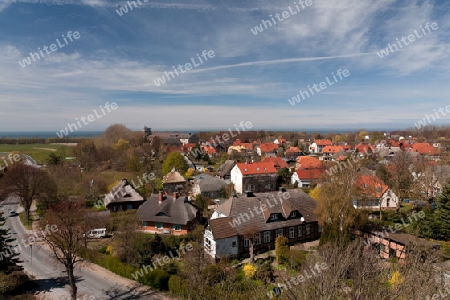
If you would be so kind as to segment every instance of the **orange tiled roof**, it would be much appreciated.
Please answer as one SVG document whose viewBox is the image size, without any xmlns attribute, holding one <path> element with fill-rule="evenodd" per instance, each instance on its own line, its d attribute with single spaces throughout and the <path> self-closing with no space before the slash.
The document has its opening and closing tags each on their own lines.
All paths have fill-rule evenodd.
<svg viewBox="0 0 450 300">
<path fill-rule="evenodd" d="M 247 150 L 253 150 L 253 144 L 251 143 L 241 143 L 241 145 L 239 145 Z"/>
<path fill-rule="evenodd" d="M 368 150 L 369 148 L 371 152 L 374 152 L 375 149 L 376 148 L 369 144 L 365 144 L 361 143 L 359 144 L 355 147 L 355 151 L 356 150 L 361 153 L 367 153 L 370 151 Z"/>
<path fill-rule="evenodd" d="M 361 175 L 357 180 L 357 187 L 362 190 L 362 194 L 366 195 L 375 196 L 378 198 L 382 196 L 388 189 L 388 187 L 381 179 L 374 175 Z"/>
<path fill-rule="evenodd" d="M 417 143 L 413 145 L 412 144 L 411 150 L 408 150 L 412 152 L 417 152 L 423 155 L 438 155 L 439 153 L 439 149 L 435 147 L 428 143 Z"/>
<path fill-rule="evenodd" d="M 300 168 L 295 171 L 296 172 L 299 179 L 318 179 L 325 171 L 325 169 L 304 169 Z"/>
<path fill-rule="evenodd" d="M 318 159 L 314 157 L 306 156 L 300 156 L 297 160 L 297 161 L 300 165 L 300 168 L 304 169 L 308 168 L 309 169 L 313 169 L 322 168 L 323 166 L 322 162 Z"/>
<path fill-rule="evenodd" d="M 288 153 L 296 153 L 296 152 L 300 153 L 302 151 L 297 147 L 291 147 L 285 152 Z"/>
<path fill-rule="evenodd" d="M 331 146 L 332 144 L 330 140 L 328 139 L 323 139 L 319 140 L 314 140 L 315 143 L 319 146 Z"/>
<path fill-rule="evenodd" d="M 208 146 L 204 146 L 203 149 L 204 153 L 211 154 L 212 154 L 216 153 L 216 149 L 214 147 Z"/>
<path fill-rule="evenodd" d="M 282 158 L 278 157 L 266 157 L 261 161 L 264 162 L 268 162 L 273 164 L 275 168 L 288 168 L 288 164 Z"/>
<path fill-rule="evenodd" d="M 278 144 L 272 143 L 262 143 L 264 144 L 260 144 L 259 149 L 260 147 L 261 153 L 274 152 L 272 151 L 278 149 Z"/>
<path fill-rule="evenodd" d="M 236 165 L 240 170 L 243 175 L 265 174 L 275 173 L 279 173 L 278 172 L 272 163 L 266 162 L 258 162 L 254 163 L 237 163 L 237 165 Z"/>
<path fill-rule="evenodd" d="M 238 146 L 241 145 L 241 140 L 240 139 L 236 139 L 233 143 L 232 145 L 234 146 Z"/>
<path fill-rule="evenodd" d="M 340 146 L 327 146 L 322 149 L 323 154 L 324 153 L 336 153 L 340 151 L 344 151 L 344 148 Z"/>
</svg>

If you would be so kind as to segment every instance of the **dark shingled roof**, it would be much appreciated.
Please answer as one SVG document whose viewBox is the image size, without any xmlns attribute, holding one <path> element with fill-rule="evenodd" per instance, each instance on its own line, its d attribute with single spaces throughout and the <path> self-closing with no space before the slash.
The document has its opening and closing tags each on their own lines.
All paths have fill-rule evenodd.
<svg viewBox="0 0 450 300">
<path fill-rule="evenodd" d="M 232 222 L 232 218 L 228 217 L 224 217 L 222 218 L 218 218 L 209 220 L 209 225 L 214 237 L 216 240 L 235 236 L 238 234 L 237 230 L 230 225 L 234 223 Z"/>
<path fill-rule="evenodd" d="M 146 202 L 138 208 L 137 214 L 140 221 L 149 221 L 185 225 L 190 221 L 196 218 L 196 216 L 198 209 L 192 205 L 189 201 L 185 201 L 185 197 L 174 198 L 171 196 L 163 196 L 163 201 L 159 204 L 158 198 L 158 194 L 152 194 Z"/>
<path fill-rule="evenodd" d="M 257 232 L 268 230 L 272 230 L 284 227 L 294 226 L 302 224 L 301 217 L 303 217 L 306 223 L 319 221 L 314 213 L 316 206 L 316 202 L 300 189 L 295 189 L 286 191 L 281 195 L 277 192 L 258 193 L 251 197 L 244 195 L 230 198 L 217 208 L 218 211 L 228 216 L 225 218 L 210 219 L 208 223 L 217 223 L 219 219 L 227 219 L 228 221 L 219 221 L 222 225 L 226 224 L 230 227 L 235 224 L 235 230 L 240 234 L 245 234 L 250 231 Z M 222 227 L 215 225 L 211 227 L 214 237 L 221 236 Z M 274 213 L 279 214 L 281 220 L 274 221 L 270 221 L 270 215 Z M 295 218 L 289 218 L 290 214 L 296 210 L 300 215 Z M 289 195 L 289 198 L 284 199 L 283 195 Z"/>
<path fill-rule="evenodd" d="M 227 183 L 222 179 L 217 178 L 209 175 L 207 174 L 203 174 L 196 177 L 196 183 L 199 185 L 201 192 L 214 192 L 219 190 L 227 185 Z"/>
<path fill-rule="evenodd" d="M 228 160 L 224 162 L 225 163 L 221 165 L 218 170 L 220 177 L 224 177 L 226 175 L 230 173 L 234 166 L 235 166 L 236 162 L 232 160 Z"/>
</svg>

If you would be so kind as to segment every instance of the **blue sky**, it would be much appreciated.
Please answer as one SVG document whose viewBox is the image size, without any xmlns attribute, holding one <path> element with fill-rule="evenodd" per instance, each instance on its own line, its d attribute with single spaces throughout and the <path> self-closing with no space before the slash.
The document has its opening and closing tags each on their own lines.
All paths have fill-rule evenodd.
<svg viewBox="0 0 450 300">
<path fill-rule="evenodd" d="M 312 5 L 255 35 L 250 30 L 277 13 L 293 8 L 296 1 L 246 0 L 186 1 L 148 1 L 121 16 L 115 11 L 128 2 L 111 0 L 0 0 L 0 131 L 14 131 L 41 130 L 58 131 L 82 116 L 86 117 L 108 101 L 117 103 L 118 109 L 84 126 L 82 130 L 102 130 L 114 123 L 122 123 L 133 129 L 140 129 L 145 125 L 157 129 L 201 129 L 230 128 L 241 121 L 251 121 L 255 129 L 376 128 L 396 128 L 413 127 L 415 122 L 436 109 L 450 105 L 449 45 L 450 35 L 449 1 L 335 0 L 311 0 Z M 349 70 L 350 76 L 293 106 L 288 101 L 309 85 L 318 84 L 338 69 Z M 436 22 L 439 28 L 382 59 L 375 53 L 399 38 L 413 34 L 428 22 Z M 24 68 L 17 63 L 44 46 L 49 46 L 68 32 L 78 31 L 81 37 Z M 179 64 L 185 65 L 204 50 L 214 50 L 214 57 L 160 86 L 152 82 Z M 450 115 L 433 124 L 448 124 Z"/>
</svg>

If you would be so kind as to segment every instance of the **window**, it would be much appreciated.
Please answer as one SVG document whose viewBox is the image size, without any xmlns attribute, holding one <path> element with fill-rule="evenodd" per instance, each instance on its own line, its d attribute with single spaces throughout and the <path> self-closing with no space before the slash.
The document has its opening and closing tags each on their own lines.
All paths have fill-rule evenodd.
<svg viewBox="0 0 450 300">
<path fill-rule="evenodd" d="M 157 222 L 155 222 L 155 228 L 158 229 L 162 229 L 163 227 L 163 223 Z"/>
<path fill-rule="evenodd" d="M 271 220 L 278 220 L 278 214 L 271 214 L 270 219 Z"/>
<path fill-rule="evenodd" d="M 322 231 L 322 227 L 320 225 L 318 228 L 319 233 L 323 232 Z"/>
<path fill-rule="evenodd" d="M 133 205 L 132 204 L 128 204 L 127 206 L 127 210 L 129 210 L 133 209 Z"/>
<path fill-rule="evenodd" d="M 236 241 L 233 241 L 232 243 L 232 247 L 236 247 L 237 245 Z"/>
<path fill-rule="evenodd" d="M 387 198 L 386 203 L 386 207 L 390 207 L 390 198 Z"/>
<path fill-rule="evenodd" d="M 254 243 L 255 245 L 259 245 L 261 242 L 261 238 L 259 233 L 257 234 L 255 234 L 254 237 Z"/>
<path fill-rule="evenodd" d="M 292 211 L 290 214 L 291 219 L 292 218 L 295 218 L 297 216 L 297 212 L 296 211 Z"/>
<path fill-rule="evenodd" d="M 298 237 L 302 237 L 303 233 L 303 229 L 301 225 L 299 226 L 298 227 Z"/>
<path fill-rule="evenodd" d="M 207 238 L 206 241 L 206 245 L 205 245 L 207 250 L 211 250 L 211 243 L 210 239 Z"/>
<path fill-rule="evenodd" d="M 147 226 L 147 221 L 142 221 L 141 224 L 144 228 L 145 227 Z"/>
<path fill-rule="evenodd" d="M 295 236 L 295 232 L 294 227 L 290 227 L 289 230 L 289 238 L 294 238 Z"/>
<path fill-rule="evenodd" d="M 265 231 L 264 234 L 264 243 L 269 243 L 270 241 L 270 231 Z"/>
<path fill-rule="evenodd" d="M 173 224 L 173 230 L 177 231 L 181 231 L 182 229 L 181 225 L 177 224 Z"/>
<path fill-rule="evenodd" d="M 244 238 L 244 247 L 248 247 L 249 245 L 249 239 L 248 238 Z"/>
<path fill-rule="evenodd" d="M 310 224 L 307 224 L 306 227 L 306 235 L 310 235 L 310 230 L 311 232 L 310 228 Z"/>
<path fill-rule="evenodd" d="M 113 205 L 113 211 L 116 212 L 117 212 L 117 206 L 115 205 Z"/>
<path fill-rule="evenodd" d="M 276 232 L 276 237 L 283 235 L 283 229 L 277 229 Z"/>
<path fill-rule="evenodd" d="M 272 184 L 267 184 L 266 187 L 266 189 L 271 190 L 272 188 Z"/>
</svg>

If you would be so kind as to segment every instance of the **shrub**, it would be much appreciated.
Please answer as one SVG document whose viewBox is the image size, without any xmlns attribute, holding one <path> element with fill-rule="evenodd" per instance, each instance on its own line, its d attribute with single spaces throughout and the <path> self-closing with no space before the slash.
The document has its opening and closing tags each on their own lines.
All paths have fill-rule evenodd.
<svg viewBox="0 0 450 300">
<path fill-rule="evenodd" d="M 255 275 L 257 271 L 257 269 L 253 264 L 249 263 L 245 265 L 243 269 L 245 274 L 248 278 L 253 278 Z"/>
<path fill-rule="evenodd" d="M 168 285 L 170 276 L 166 271 L 159 269 L 154 269 L 138 279 L 138 282 L 149 286 L 156 289 L 166 291 L 169 289 Z"/>
<path fill-rule="evenodd" d="M 278 264 L 282 264 L 288 262 L 288 256 L 289 252 L 288 239 L 284 236 L 281 235 L 276 238 L 275 245 L 276 261 Z"/>
<path fill-rule="evenodd" d="M 171 294 L 180 296 L 184 296 L 188 293 L 186 293 L 187 288 L 186 284 L 180 277 L 176 275 L 171 275 L 168 282 L 168 287 Z"/>
</svg>

